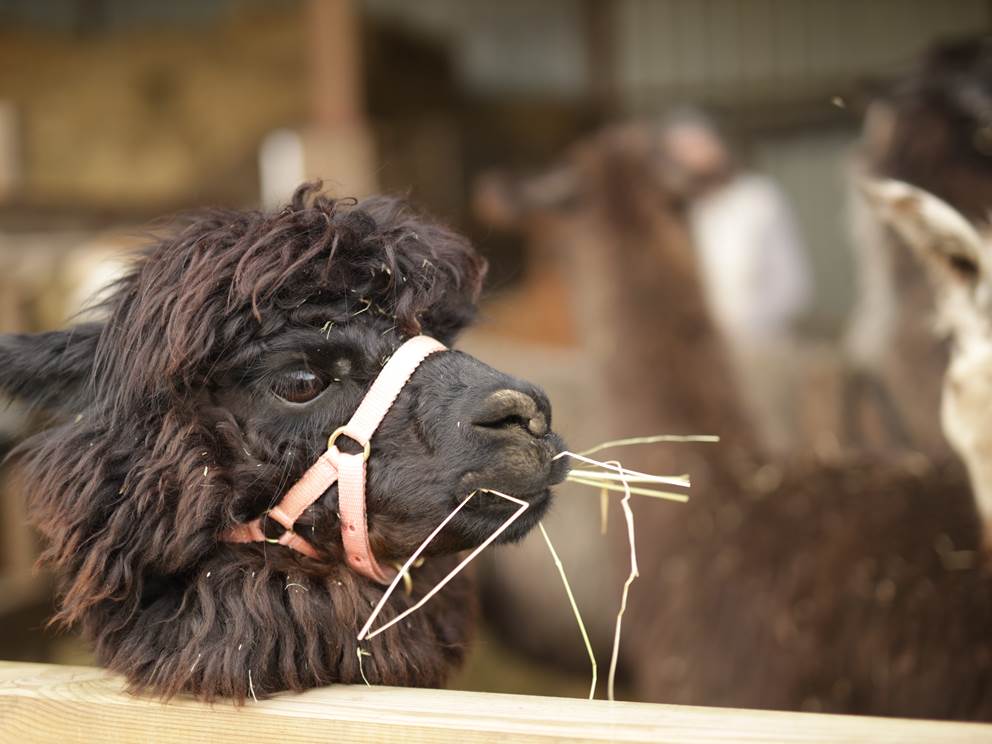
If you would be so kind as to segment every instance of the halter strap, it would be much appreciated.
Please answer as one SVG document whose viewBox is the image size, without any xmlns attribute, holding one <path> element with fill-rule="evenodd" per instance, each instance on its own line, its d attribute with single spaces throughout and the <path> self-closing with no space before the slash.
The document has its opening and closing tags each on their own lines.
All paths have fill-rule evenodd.
<svg viewBox="0 0 992 744">
<path fill-rule="evenodd" d="M 334 431 L 328 442 L 328 448 L 289 490 L 277 505 L 258 518 L 230 529 L 221 537 L 224 541 L 238 543 L 265 541 L 286 546 L 312 558 L 317 558 L 319 554 L 313 546 L 293 530 L 296 521 L 333 483 L 338 482 L 339 506 L 343 545 L 347 563 L 355 572 L 380 583 L 388 584 L 396 574 L 392 569 L 385 569 L 376 561 L 369 542 L 365 499 L 366 463 L 371 453 L 371 438 L 399 394 L 421 362 L 431 354 L 446 349 L 443 344 L 428 336 L 416 336 L 405 342 L 386 363 L 348 423 Z M 266 538 L 262 528 L 262 519 L 270 517 L 286 529 L 278 539 Z M 363 446 L 363 452 L 356 454 L 342 453 L 335 443 L 340 436 L 347 436 Z"/>
</svg>

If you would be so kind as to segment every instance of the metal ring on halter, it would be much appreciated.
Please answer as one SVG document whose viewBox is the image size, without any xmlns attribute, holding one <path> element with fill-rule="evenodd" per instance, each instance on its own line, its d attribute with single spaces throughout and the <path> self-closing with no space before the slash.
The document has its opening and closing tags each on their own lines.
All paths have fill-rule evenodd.
<svg viewBox="0 0 992 744">
<path fill-rule="evenodd" d="M 371 452 L 370 442 L 367 441 L 363 443 L 357 439 L 347 431 L 348 426 L 342 426 L 335 430 L 330 436 L 328 442 L 328 449 L 333 448 L 337 439 L 342 435 L 347 436 L 363 446 L 363 459 L 368 462 Z"/>
<path fill-rule="evenodd" d="M 274 522 L 283 528 L 283 534 L 276 538 L 270 538 L 265 535 L 264 525 L 267 524 L 267 520 L 271 509 L 266 509 L 261 515 L 259 519 L 259 528 L 263 537 L 264 541 L 270 544 L 280 544 L 280 541 L 285 533 L 292 530 L 289 530 L 279 522 Z"/>
</svg>

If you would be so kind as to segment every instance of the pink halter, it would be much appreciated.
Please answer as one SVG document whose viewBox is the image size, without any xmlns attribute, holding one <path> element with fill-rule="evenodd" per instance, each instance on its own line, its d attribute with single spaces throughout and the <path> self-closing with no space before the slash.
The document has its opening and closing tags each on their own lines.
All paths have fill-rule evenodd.
<svg viewBox="0 0 992 744">
<path fill-rule="evenodd" d="M 443 344 L 428 336 L 417 336 L 408 340 L 395 352 L 381 371 L 349 422 L 332 433 L 328 442 L 328 448 L 286 494 L 278 504 L 256 519 L 228 530 L 222 537 L 224 541 L 237 543 L 266 542 L 283 545 L 312 558 L 318 557 L 317 551 L 303 538 L 292 530 L 297 520 L 333 483 L 338 482 L 339 506 L 343 545 L 348 565 L 356 572 L 377 582 L 388 584 L 396 574 L 391 570 L 387 571 L 376 561 L 370 546 L 367 527 L 365 498 L 366 464 L 371 452 L 370 439 L 400 392 L 422 361 L 430 354 L 447 349 Z M 262 529 L 262 519 L 269 516 L 286 529 L 278 539 L 267 538 Z M 340 451 L 335 443 L 342 434 L 364 446 L 361 454 L 348 454 Z"/>
</svg>

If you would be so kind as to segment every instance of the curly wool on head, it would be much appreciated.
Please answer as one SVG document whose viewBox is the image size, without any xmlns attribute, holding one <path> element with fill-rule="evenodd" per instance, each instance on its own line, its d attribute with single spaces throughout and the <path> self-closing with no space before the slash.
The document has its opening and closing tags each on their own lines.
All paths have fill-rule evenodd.
<svg viewBox="0 0 992 744">
<path fill-rule="evenodd" d="M 487 265 L 463 236 L 414 214 L 402 200 L 379 196 L 362 201 L 333 199 L 320 193 L 320 182 L 301 185 L 286 208 L 271 214 L 256 211 L 214 210 L 191 215 L 174 236 L 162 239 L 143 256 L 133 272 L 117 284 L 106 332 L 98 347 L 94 375 L 99 397 L 121 413 L 138 402 L 203 383 L 220 356 L 242 344 L 277 334 L 289 325 L 343 321 L 359 312 L 371 312 L 391 319 L 397 333 L 411 336 L 426 330 L 444 342 L 472 321 Z"/>
</svg>

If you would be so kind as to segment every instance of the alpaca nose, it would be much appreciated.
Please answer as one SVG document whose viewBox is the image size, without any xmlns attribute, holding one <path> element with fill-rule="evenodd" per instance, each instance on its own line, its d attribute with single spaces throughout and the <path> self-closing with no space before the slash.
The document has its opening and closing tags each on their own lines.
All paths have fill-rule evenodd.
<svg viewBox="0 0 992 744">
<path fill-rule="evenodd" d="M 550 414 L 550 404 L 542 394 L 530 394 L 514 389 L 500 389 L 487 396 L 482 402 L 472 418 L 472 424 L 477 427 L 498 431 L 523 430 L 535 437 L 543 437 L 549 432 Z"/>
</svg>

